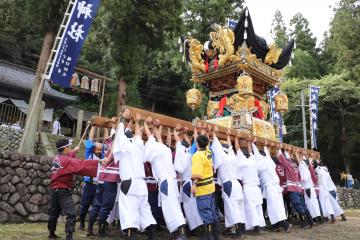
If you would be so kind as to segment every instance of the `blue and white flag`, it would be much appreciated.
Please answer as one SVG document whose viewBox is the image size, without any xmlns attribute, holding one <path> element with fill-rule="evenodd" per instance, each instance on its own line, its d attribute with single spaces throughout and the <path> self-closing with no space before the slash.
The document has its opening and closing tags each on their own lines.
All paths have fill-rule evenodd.
<svg viewBox="0 0 360 240">
<path fill-rule="evenodd" d="M 226 23 L 227 27 L 231 28 L 233 31 L 236 27 L 238 22 L 237 20 L 232 20 L 234 19 L 227 18 L 227 22 Z"/>
<path fill-rule="evenodd" d="M 281 114 L 278 112 L 276 112 L 275 103 L 275 97 L 280 91 L 279 87 L 277 86 L 268 91 L 267 96 L 268 94 L 268 100 L 270 107 L 270 119 L 273 124 L 278 125 L 279 131 L 279 140 L 282 144 L 283 137 L 283 133 L 282 131 L 283 125 L 283 120 Z"/>
<path fill-rule="evenodd" d="M 70 81 L 77 63 L 77 59 L 86 37 L 88 33 L 92 23 L 96 15 L 97 9 L 100 3 L 100 0 L 76 0 L 71 11 L 70 15 L 58 46 L 56 54 L 49 73 L 48 78 L 52 81 L 64 87 L 70 87 Z"/>
<path fill-rule="evenodd" d="M 309 106 L 310 114 L 310 121 L 311 141 L 311 147 L 312 149 L 317 148 L 317 141 L 318 121 L 318 104 L 320 88 L 316 86 L 310 86 L 310 95 L 309 102 L 310 108 Z"/>
</svg>

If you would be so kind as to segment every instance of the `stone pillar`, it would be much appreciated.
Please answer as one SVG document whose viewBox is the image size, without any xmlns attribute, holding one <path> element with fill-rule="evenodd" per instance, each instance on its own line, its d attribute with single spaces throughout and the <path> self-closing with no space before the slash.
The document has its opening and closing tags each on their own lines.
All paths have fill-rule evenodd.
<svg viewBox="0 0 360 240">
<path fill-rule="evenodd" d="M 83 110 L 79 110 L 77 116 L 77 121 L 76 132 L 75 137 L 77 138 L 81 138 L 82 124 L 83 120 L 84 112 Z"/>
<path fill-rule="evenodd" d="M 39 113 L 38 122 L 38 132 L 41 132 L 42 131 L 43 119 L 43 115 L 45 107 L 45 102 L 43 101 L 42 100 Z"/>
</svg>

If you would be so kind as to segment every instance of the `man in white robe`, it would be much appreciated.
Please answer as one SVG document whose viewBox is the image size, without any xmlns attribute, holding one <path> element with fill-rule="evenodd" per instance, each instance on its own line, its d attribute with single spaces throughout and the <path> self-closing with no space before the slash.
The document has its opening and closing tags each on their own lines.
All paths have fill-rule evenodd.
<svg viewBox="0 0 360 240">
<path fill-rule="evenodd" d="M 196 198 L 191 193 L 192 180 L 191 179 L 191 162 L 190 143 L 185 133 L 182 135 L 184 136 L 182 140 L 180 139 L 178 131 L 182 128 L 180 126 L 174 129 L 174 136 L 176 144 L 176 151 L 175 155 L 174 164 L 175 169 L 179 174 L 182 181 L 181 188 L 180 193 L 181 191 L 181 199 L 183 203 L 183 207 L 185 215 L 189 228 L 191 231 L 200 226 L 204 224 L 199 214 L 196 202 Z"/>
<path fill-rule="evenodd" d="M 156 240 L 156 221 L 152 215 L 151 208 L 148 202 L 148 189 L 145 181 L 144 162 L 144 146 L 142 138 L 142 133 L 139 124 L 141 117 L 140 113 L 135 115 L 135 135 L 133 138 L 129 138 L 125 135 L 124 128 L 124 124 L 120 122 L 116 135 L 114 143 L 113 152 L 115 162 L 119 162 L 119 173 L 122 180 L 120 185 L 119 204 L 119 213 L 121 226 L 122 230 L 126 232 L 127 239 L 135 240 L 134 229 L 146 230 L 149 240 Z M 125 118 L 130 115 L 129 110 L 127 110 L 122 114 Z"/>
<path fill-rule="evenodd" d="M 287 218 L 283 199 L 282 190 L 283 190 L 280 185 L 280 181 L 275 169 L 276 165 L 272 159 L 268 150 L 266 146 L 264 147 L 264 151 L 259 151 L 255 144 L 256 138 L 252 146 L 255 158 L 257 162 L 259 173 L 260 180 L 264 187 L 264 192 L 267 203 L 267 212 L 271 223 L 276 229 L 283 228 L 285 232 L 289 232 L 291 225 L 286 220 Z"/>
<path fill-rule="evenodd" d="M 344 214 L 343 210 L 340 206 L 338 202 L 336 191 L 336 187 L 332 180 L 327 168 L 325 167 L 322 168 L 324 169 L 326 178 L 325 179 L 327 186 L 327 190 L 329 191 L 330 195 L 330 201 L 333 208 L 335 217 L 340 216 L 341 214 L 342 220 L 342 221 L 346 221 L 346 218 Z"/>
<path fill-rule="evenodd" d="M 326 179 L 326 173 L 324 169 L 320 166 L 316 166 L 315 170 L 318 177 L 319 196 L 319 200 L 322 208 L 323 215 L 327 220 L 330 216 L 331 218 L 331 223 L 335 223 L 335 219 L 334 212 L 333 208 L 331 204 L 330 197 L 331 196 L 328 190 Z"/>
<path fill-rule="evenodd" d="M 242 234 L 241 228 L 241 224 L 244 224 L 246 220 L 245 216 L 244 201 L 243 191 L 237 175 L 240 167 L 240 163 L 235 154 L 231 145 L 230 132 L 228 132 L 227 137 L 227 144 L 222 145 L 216 135 L 218 130 L 216 126 L 213 133 L 213 139 L 212 143 L 211 148 L 213 152 L 215 159 L 222 159 L 221 165 L 217 168 L 218 178 L 222 186 L 222 196 L 224 203 L 225 224 L 225 228 L 234 227 L 230 234 L 231 238 L 241 238 Z"/>
<path fill-rule="evenodd" d="M 313 219 L 318 218 L 321 216 L 320 208 L 318 202 L 316 193 L 309 169 L 307 165 L 304 161 L 304 160 L 300 158 L 300 157 L 297 151 L 296 154 L 296 159 L 299 165 L 300 179 L 301 185 L 303 186 L 304 190 L 304 195 L 305 203 Z"/>
<path fill-rule="evenodd" d="M 260 184 L 260 180 L 258 176 L 258 168 L 251 146 L 251 139 L 240 138 L 240 144 L 237 136 L 235 139 L 235 147 L 237 151 L 237 157 L 240 162 L 240 173 L 242 176 L 245 208 L 246 224 L 246 229 L 250 230 L 250 229 L 254 230 L 250 234 L 260 234 L 260 227 L 265 227 L 265 222 L 263 214 L 262 206 L 263 200 L 261 190 L 259 186 Z"/>
<path fill-rule="evenodd" d="M 162 137 L 161 135 L 162 127 L 154 128 L 154 133 L 157 139 L 157 142 L 149 129 L 147 123 L 152 121 L 150 118 L 149 121 L 145 121 L 144 124 L 145 132 L 148 138 L 148 139 L 145 145 L 145 160 L 151 163 L 153 175 L 158 180 L 159 190 L 159 202 L 161 206 L 165 222 L 170 233 L 175 236 L 175 231 L 179 231 L 175 239 L 180 240 L 187 240 L 185 232 L 185 219 L 182 212 L 179 200 L 180 196 L 177 184 L 176 174 L 174 166 L 172 162 L 172 154 L 171 149 L 162 142 Z M 170 129 L 168 129 L 169 133 L 168 138 L 168 144 L 171 144 L 171 136 Z M 160 121 L 156 121 L 158 125 Z"/>
</svg>

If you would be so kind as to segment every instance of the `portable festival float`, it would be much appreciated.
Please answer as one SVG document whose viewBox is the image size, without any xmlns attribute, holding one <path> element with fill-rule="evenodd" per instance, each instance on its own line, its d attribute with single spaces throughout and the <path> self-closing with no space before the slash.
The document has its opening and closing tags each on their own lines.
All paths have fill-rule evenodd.
<svg viewBox="0 0 360 240">
<path fill-rule="evenodd" d="M 254 30 L 249 12 L 246 7 L 235 28 L 213 24 L 209 40 L 203 44 L 195 38 L 181 36 L 181 41 L 184 57 L 192 72 L 191 80 L 195 87 L 187 91 L 186 96 L 187 105 L 194 110 L 201 105 L 202 93 L 195 85 L 200 85 L 208 91 L 207 118 L 202 120 L 196 118 L 193 123 L 136 108 L 129 107 L 131 114 L 138 112 L 142 115 L 144 121 L 147 117 L 160 120 L 163 126 L 174 128 L 178 123 L 192 132 L 197 121 L 202 121 L 213 127 L 218 124 L 219 132 L 219 137 L 225 139 L 227 129 L 230 128 L 232 137 L 235 137 L 239 129 L 244 138 L 250 134 L 257 137 L 259 145 L 266 141 L 275 144 L 279 142 L 278 134 L 279 130 L 278 125 L 267 121 L 270 106 L 267 100 L 267 91 L 274 87 L 280 86 L 283 78 L 283 69 L 290 61 L 294 45 L 293 39 L 282 49 L 277 47 L 274 43 L 268 46 L 266 40 L 256 35 Z M 288 97 L 280 90 L 274 98 L 275 104 L 275 111 L 283 115 L 288 109 Z M 92 123 L 101 127 L 110 121 L 96 117 Z M 310 150 L 306 150 L 308 155 L 320 156 L 317 152 Z M 283 144 L 285 148 L 291 145 Z M 300 150 L 302 148 L 291 146 Z"/>
</svg>

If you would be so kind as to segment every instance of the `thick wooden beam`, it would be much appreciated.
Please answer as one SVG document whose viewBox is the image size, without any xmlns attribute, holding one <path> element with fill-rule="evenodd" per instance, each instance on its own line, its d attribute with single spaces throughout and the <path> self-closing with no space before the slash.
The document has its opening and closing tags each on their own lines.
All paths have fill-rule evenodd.
<svg viewBox="0 0 360 240">
<path fill-rule="evenodd" d="M 190 137 L 194 131 L 194 127 L 192 122 L 187 121 L 168 116 L 152 112 L 137 108 L 133 107 L 127 107 L 130 111 L 130 115 L 133 116 L 138 112 L 141 116 L 143 121 L 149 117 L 151 117 L 153 120 L 158 119 L 163 127 L 175 128 L 177 124 L 180 124 L 182 128 L 188 128 Z M 111 119 L 97 116 L 93 116 L 92 121 L 92 125 L 100 127 L 111 128 Z M 219 139 L 226 140 L 227 128 L 218 125 L 219 132 L 217 135 Z M 318 154 L 317 152 L 310 150 L 306 150 L 305 149 L 287 144 L 282 144 L 281 147 L 287 148 L 298 149 L 302 151 L 306 151 L 309 155 L 314 153 Z M 257 144 L 264 145 L 266 140 L 268 144 L 272 143 L 276 146 L 280 144 L 274 141 L 258 137 L 257 138 Z M 215 127 L 215 124 L 207 123 L 206 121 L 198 119 L 194 122 L 199 122 L 206 125 L 211 127 L 212 131 Z M 231 133 L 231 138 L 233 142 L 237 134 L 238 130 L 234 129 L 230 129 Z M 246 138 L 250 135 L 244 131 L 240 131 L 240 137 Z M 166 131 L 163 131 L 163 135 L 167 133 Z M 209 136 L 212 137 L 212 134 Z"/>
</svg>

